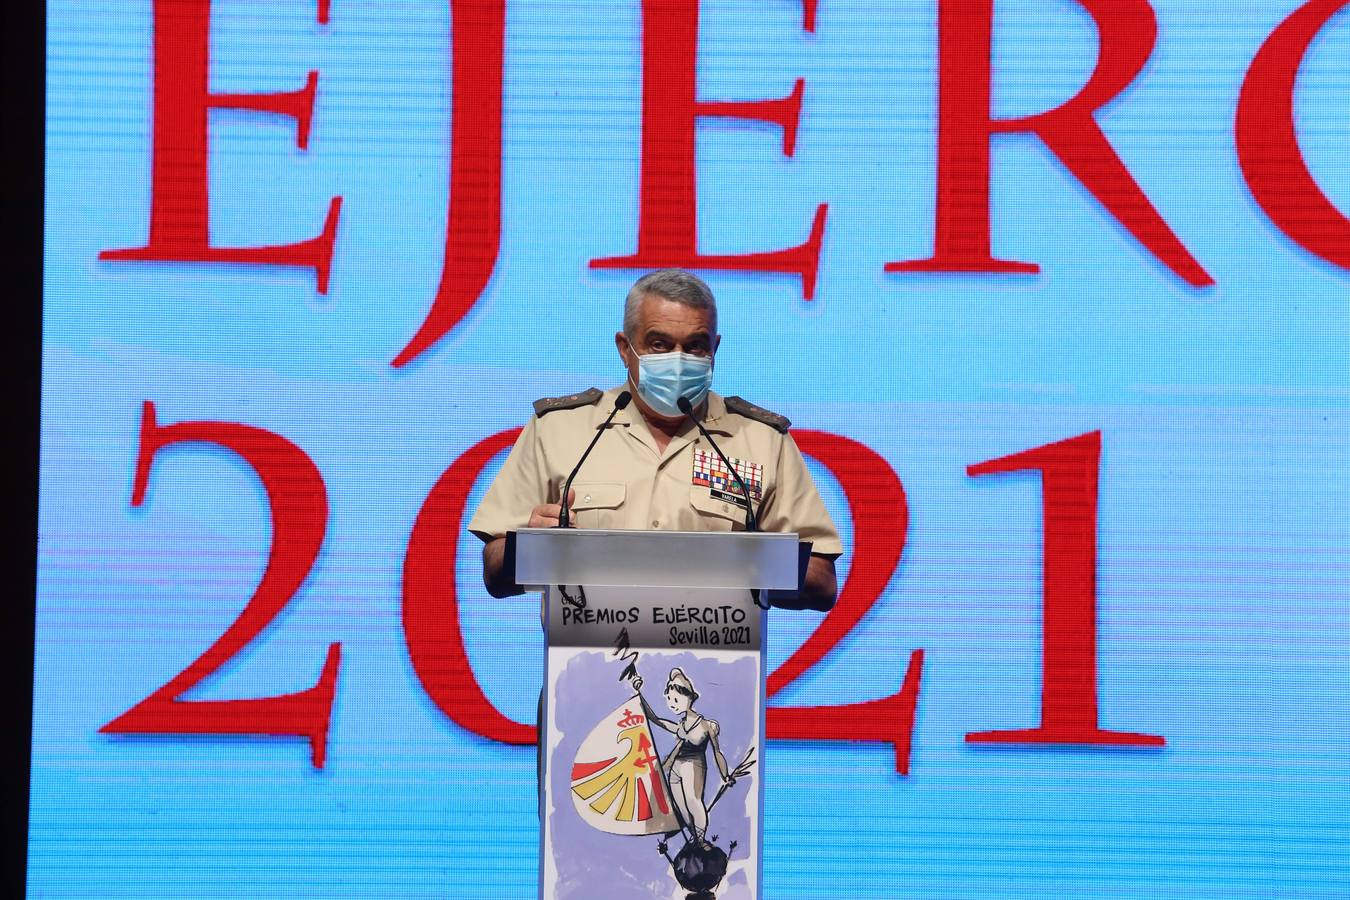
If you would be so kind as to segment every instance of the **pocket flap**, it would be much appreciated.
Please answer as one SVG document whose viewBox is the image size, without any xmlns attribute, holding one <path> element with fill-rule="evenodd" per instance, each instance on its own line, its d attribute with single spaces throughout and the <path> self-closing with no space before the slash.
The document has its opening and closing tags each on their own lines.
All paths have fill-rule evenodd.
<svg viewBox="0 0 1350 900">
<path fill-rule="evenodd" d="M 619 507 L 623 503 L 626 493 L 626 485 L 621 483 L 608 483 L 596 482 L 578 483 L 574 482 L 572 488 L 575 493 L 575 500 L 571 508 L 578 511 L 589 509 L 610 509 Z"/>
<path fill-rule="evenodd" d="M 712 494 L 709 488 L 703 486 L 695 485 L 691 487 L 691 505 L 705 515 L 711 515 L 729 520 L 735 523 L 745 522 L 745 510 L 743 506 L 733 501 L 720 499 Z M 744 499 L 737 489 L 735 496 L 743 505 Z"/>
</svg>

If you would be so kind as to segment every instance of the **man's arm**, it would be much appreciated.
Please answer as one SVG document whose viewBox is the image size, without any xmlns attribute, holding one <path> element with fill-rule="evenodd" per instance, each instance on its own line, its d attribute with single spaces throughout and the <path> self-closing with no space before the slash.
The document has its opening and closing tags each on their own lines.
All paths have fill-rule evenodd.
<svg viewBox="0 0 1350 900">
<path fill-rule="evenodd" d="M 506 572 L 506 537 L 493 538 L 483 546 L 483 582 L 489 594 L 495 598 L 504 598 L 524 593 L 524 589 L 514 581 L 514 572 Z"/>
<path fill-rule="evenodd" d="M 770 602 L 774 607 L 788 609 L 809 609 L 826 612 L 833 607 L 837 594 L 837 586 L 834 559 L 830 557 L 812 554 L 808 563 L 803 589 L 799 593 L 785 592 L 770 592 Z"/>
<path fill-rule="evenodd" d="M 523 594 L 524 590 L 514 579 L 514 572 L 507 572 L 506 536 L 497 536 L 486 542 L 483 548 L 483 582 L 490 595 L 498 599 Z M 533 509 L 526 526 L 532 528 L 550 528 L 558 526 L 561 509 L 561 504 L 542 504 Z M 569 505 L 575 502 L 575 489 L 569 492 Z"/>
<path fill-rule="evenodd" d="M 843 553 L 841 541 L 798 447 L 790 435 L 784 435 L 780 445 L 775 484 L 760 508 L 760 526 L 763 531 L 796 532 L 801 541 L 812 543 L 812 551 L 801 591 L 770 592 L 769 600 L 773 606 L 788 609 L 807 609 L 827 611 L 833 607 L 837 592 L 835 558 Z"/>
</svg>

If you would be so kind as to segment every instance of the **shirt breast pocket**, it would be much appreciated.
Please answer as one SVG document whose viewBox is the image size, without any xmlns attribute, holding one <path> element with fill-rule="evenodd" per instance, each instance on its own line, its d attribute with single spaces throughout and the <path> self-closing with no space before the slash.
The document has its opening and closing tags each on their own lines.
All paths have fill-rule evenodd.
<svg viewBox="0 0 1350 900">
<path fill-rule="evenodd" d="M 623 527 L 623 506 L 626 495 L 626 485 L 622 483 L 591 482 L 583 483 L 573 483 L 575 499 L 571 509 L 575 517 L 575 526 L 581 528 L 607 528 L 614 529 Z"/>
<path fill-rule="evenodd" d="M 708 487 L 693 485 L 690 490 L 690 502 L 702 530 L 719 531 L 744 530 L 745 512 L 743 507 L 731 501 L 720 499 L 712 494 Z"/>
</svg>

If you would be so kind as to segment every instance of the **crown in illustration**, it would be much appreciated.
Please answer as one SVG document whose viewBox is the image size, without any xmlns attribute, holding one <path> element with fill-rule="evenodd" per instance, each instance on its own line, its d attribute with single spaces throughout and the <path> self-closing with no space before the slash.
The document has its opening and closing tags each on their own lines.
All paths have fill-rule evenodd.
<svg viewBox="0 0 1350 900">
<path fill-rule="evenodd" d="M 625 717 L 617 722 L 619 728 L 628 728 L 642 724 L 645 720 L 642 715 L 633 714 L 629 709 L 625 708 Z"/>
</svg>

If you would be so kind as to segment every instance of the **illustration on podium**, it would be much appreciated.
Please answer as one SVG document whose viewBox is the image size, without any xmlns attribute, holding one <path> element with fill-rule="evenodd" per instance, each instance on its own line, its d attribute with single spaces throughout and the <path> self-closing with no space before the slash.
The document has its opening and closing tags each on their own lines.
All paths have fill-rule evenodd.
<svg viewBox="0 0 1350 900">
<path fill-rule="evenodd" d="M 748 744 L 739 765 L 730 768 L 722 748 L 722 724 L 696 708 L 702 695 L 690 670 L 699 662 L 710 663 L 709 676 L 723 663 L 709 659 L 663 669 L 667 672 L 660 704 L 670 711 L 663 717 L 642 694 L 644 679 L 637 671 L 637 653 L 627 650 L 622 635 L 615 655 L 623 654 L 630 662 L 619 677 L 633 692 L 594 724 L 575 752 L 570 771 L 570 792 L 576 814 L 591 828 L 613 835 L 657 838 L 655 850 L 664 860 L 679 891 L 671 896 L 702 900 L 716 897 L 740 842 L 731 837 L 719 842 L 719 828 L 724 835 L 744 830 L 744 811 L 735 811 L 732 804 L 718 805 L 737 784 L 751 785 L 755 748 L 750 731 L 729 720 L 738 743 Z M 650 848 L 615 843 L 611 852 L 626 859 L 652 852 Z M 707 798 L 708 753 L 712 756 L 719 777 L 716 791 Z"/>
</svg>

